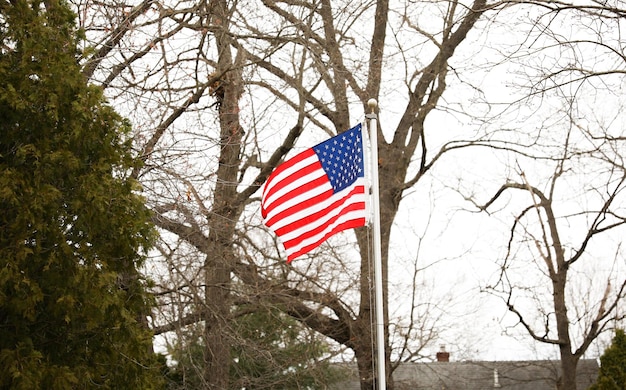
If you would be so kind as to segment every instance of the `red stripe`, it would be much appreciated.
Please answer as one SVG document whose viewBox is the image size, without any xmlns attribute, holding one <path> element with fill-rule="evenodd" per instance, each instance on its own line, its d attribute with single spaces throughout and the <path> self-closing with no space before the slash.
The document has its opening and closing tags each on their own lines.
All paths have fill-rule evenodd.
<svg viewBox="0 0 626 390">
<path fill-rule="evenodd" d="M 348 202 L 352 196 L 364 193 L 364 186 L 355 186 L 349 193 L 333 202 L 325 208 L 310 214 L 305 217 L 291 223 L 276 230 L 274 230 L 278 237 L 297 229 L 323 217 L 333 210 L 345 208 L 344 204 Z M 307 204 L 301 204 L 288 210 L 286 214 L 290 216 L 293 212 L 300 211 L 316 204 L 331 197 L 333 192 L 331 191 L 331 196 L 325 196 L 323 200 L 316 197 L 306 202 Z M 345 211 L 341 209 L 341 212 L 335 217 L 322 226 L 322 229 L 316 229 L 308 234 L 308 237 L 318 233 L 333 222 L 337 220 Z M 348 206 L 350 207 L 362 203 L 361 210 L 365 207 L 364 202 L 359 202 Z M 287 247 L 286 242 L 284 247 Z"/>
<path fill-rule="evenodd" d="M 267 214 L 264 202 L 273 193 L 287 184 L 292 182 L 302 176 L 298 173 L 302 171 L 301 170 L 283 178 L 274 186 L 277 188 L 270 188 L 278 175 L 297 164 L 315 154 L 314 150 L 310 148 L 289 159 L 281 164 L 271 173 L 266 182 L 262 196 L 261 209 L 263 217 Z M 322 167 L 318 160 L 319 168 Z M 311 165 L 315 167 L 315 164 Z"/>
<path fill-rule="evenodd" d="M 290 200 L 328 182 L 327 176 L 323 176 L 305 184 L 292 191 L 289 192 L 274 200 L 270 205 L 265 208 L 266 213 L 264 219 L 273 210 Z M 324 200 L 333 195 L 333 190 L 329 188 L 329 190 L 309 198 L 289 208 L 278 213 L 264 223 L 270 228 L 275 222 L 292 214 Z"/>
<path fill-rule="evenodd" d="M 289 255 L 288 256 L 287 263 L 289 263 L 294 259 L 316 248 L 321 245 L 324 241 L 333 235 L 344 230 L 360 227 L 365 225 L 365 218 L 360 218 L 356 219 L 350 220 L 338 226 L 319 240 L 309 245 L 304 247 L 300 250 Z"/>
<path fill-rule="evenodd" d="M 290 240 L 282 242 L 286 249 L 297 245 L 303 241 L 320 233 L 329 227 L 344 215 L 351 211 L 361 210 L 365 209 L 365 202 L 358 202 L 345 205 L 335 206 L 341 209 L 339 213 L 331 218 L 322 225 L 308 230 L 299 236 Z M 329 211 L 331 207 L 316 214 L 317 217 L 309 216 L 277 230 L 276 234 L 280 237 L 294 230 L 318 219 Z M 344 199 L 335 203 L 344 203 Z"/>
<path fill-rule="evenodd" d="M 272 196 L 277 192 L 281 190 L 285 187 L 290 185 L 294 182 L 316 171 L 321 170 L 324 175 L 321 177 L 324 178 L 325 174 L 320 162 L 316 160 L 316 162 L 309 165 L 300 169 L 296 172 L 288 176 L 283 178 L 272 188 L 264 194 L 264 199 L 268 199 Z M 268 212 L 275 206 L 273 205 L 282 203 L 275 199 L 271 203 L 270 205 L 266 205 L 266 209 Z M 308 183 L 306 187 L 308 188 L 315 187 Z M 292 191 L 286 195 L 293 194 L 292 198 L 296 194 Z M 326 178 L 325 181 L 329 181 Z"/>
</svg>

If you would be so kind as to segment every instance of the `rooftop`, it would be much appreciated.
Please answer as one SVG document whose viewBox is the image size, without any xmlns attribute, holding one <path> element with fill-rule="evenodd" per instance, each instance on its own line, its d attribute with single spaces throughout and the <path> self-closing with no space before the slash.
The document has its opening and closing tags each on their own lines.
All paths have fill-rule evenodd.
<svg viewBox="0 0 626 390">
<path fill-rule="evenodd" d="M 515 390 L 554 390 L 560 370 L 560 361 L 541 360 L 539 361 L 483 361 L 449 362 L 441 361 L 430 363 L 402 363 L 393 373 L 394 382 L 396 390 L 481 390 L 492 389 Z M 579 360 L 577 375 L 577 389 L 582 390 L 586 389 L 596 382 L 599 369 L 598 362 L 594 360 Z M 347 366 L 348 378 L 334 385 L 330 389 L 353 390 L 361 390 L 355 365 Z"/>
</svg>

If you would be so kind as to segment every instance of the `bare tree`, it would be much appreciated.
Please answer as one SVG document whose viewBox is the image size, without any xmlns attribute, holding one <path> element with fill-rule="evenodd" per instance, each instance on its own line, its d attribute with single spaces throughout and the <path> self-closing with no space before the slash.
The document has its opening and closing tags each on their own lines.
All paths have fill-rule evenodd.
<svg viewBox="0 0 626 390">
<path fill-rule="evenodd" d="M 618 302 L 625 297 L 626 280 L 619 265 L 625 256 L 620 242 L 626 220 L 623 209 L 625 176 L 621 127 L 615 121 L 621 106 L 617 97 L 613 97 L 614 86 L 620 85 L 624 66 L 623 49 L 619 43 L 619 26 L 624 14 L 622 10 L 609 4 L 582 6 L 562 2 L 550 3 L 537 2 L 518 26 L 528 26 L 523 42 L 508 47 L 510 57 L 518 58 L 516 88 L 521 98 L 507 108 L 518 117 L 516 123 L 525 123 L 517 133 L 489 139 L 489 150 L 516 164 L 502 167 L 508 173 L 486 202 L 476 203 L 480 210 L 499 214 L 514 213 L 505 253 L 501 259 L 499 277 L 486 289 L 501 297 L 519 324 L 533 340 L 556 347 L 561 361 L 561 374 L 558 389 L 576 389 L 575 378 L 577 363 L 600 334 L 624 318 L 617 310 Z"/>
<path fill-rule="evenodd" d="M 299 137 L 314 139 L 346 130 L 355 122 L 350 111 L 364 112 L 367 100 L 395 90 L 402 91 L 398 125 L 379 127 L 383 261 L 385 284 L 388 278 L 390 232 L 404 193 L 416 185 L 443 155 L 472 142 L 444 143 L 430 139 L 425 120 L 440 106 L 450 77 L 450 61 L 489 6 L 485 0 L 477 0 L 468 6 L 459 2 L 390 4 L 387 0 L 332 3 L 328 0 L 295 3 L 287 1 L 229 2 L 224 0 L 163 2 L 147 0 L 133 4 L 84 1 L 76 4 L 80 20 L 93 44 L 92 54 L 85 59 L 84 75 L 104 86 L 110 99 L 133 121 L 136 130 L 135 145 L 146 165 L 133 173 L 141 182 L 154 214 L 154 222 L 162 231 L 160 251 L 152 272 L 165 277 L 157 280 L 157 295 L 165 310 L 155 323 L 156 332 L 172 331 L 194 323 L 203 324 L 206 343 L 204 384 L 208 388 L 228 388 L 229 319 L 237 302 L 260 300 L 273 303 L 304 324 L 355 352 L 363 389 L 374 388 L 371 324 L 370 268 L 367 229 L 357 231 L 357 249 L 335 245 L 316 251 L 314 260 L 287 267 L 281 264 L 279 246 L 259 225 L 256 193 L 274 167 L 290 153 Z M 397 75 L 383 70 L 391 50 L 402 55 Z M 234 279 L 254 288 L 238 292 Z M 387 373 L 391 373 L 391 351 L 387 349 Z"/>
<path fill-rule="evenodd" d="M 520 324 L 535 341 L 558 346 L 562 371 L 558 385 L 558 389 L 575 389 L 576 366 L 578 361 L 601 332 L 621 318 L 616 309 L 619 301 L 625 297 L 626 282 L 616 269 L 618 259 L 624 256 L 620 246 L 614 247 L 614 258 L 603 250 L 605 244 L 597 237 L 622 230 L 626 219 L 620 210 L 626 176 L 623 166 L 613 166 L 606 172 L 593 172 L 603 176 L 606 180 L 603 185 L 595 184 L 587 190 L 594 193 L 595 199 L 591 200 L 589 208 L 576 207 L 569 202 L 572 188 L 568 186 L 566 178 L 573 170 L 570 152 L 566 146 L 566 153 L 569 157 L 553 163 L 555 169 L 548 181 L 540 185 L 531 183 L 523 171 L 519 171 L 519 181 L 511 180 L 502 186 L 488 202 L 480 207 L 486 211 L 507 192 L 516 191 L 526 195 L 527 205 L 517 212 L 511 228 L 507 253 L 502 262 L 500 278 L 487 289 L 502 297 L 507 307 L 517 318 Z M 530 278 L 529 266 L 541 269 Z M 600 251 L 605 252 L 599 260 L 592 254 Z M 589 272 L 596 273 L 605 277 L 590 276 Z M 585 262 L 592 262 L 586 268 Z M 519 262 L 529 262 L 523 266 Z"/>
</svg>

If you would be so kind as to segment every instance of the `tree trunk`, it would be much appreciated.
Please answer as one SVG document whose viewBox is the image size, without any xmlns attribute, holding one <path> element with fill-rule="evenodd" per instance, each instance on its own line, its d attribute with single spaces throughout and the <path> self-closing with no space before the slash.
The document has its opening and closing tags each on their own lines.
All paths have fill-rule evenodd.
<svg viewBox="0 0 626 390">
<path fill-rule="evenodd" d="M 571 353 L 565 354 L 561 346 L 561 367 L 562 371 L 557 383 L 557 390 L 577 390 L 576 378 L 576 374 L 577 368 L 578 358 L 573 356 Z"/>
<path fill-rule="evenodd" d="M 206 280 L 205 301 L 208 313 L 205 322 L 206 343 L 204 381 L 207 389 L 228 389 L 229 380 L 230 346 L 225 336 L 230 310 L 230 276 L 228 256 L 225 254 L 231 250 L 225 247 L 218 249 L 219 245 L 210 245 L 216 249 L 215 256 L 207 257 L 205 264 L 205 274 Z"/>
<path fill-rule="evenodd" d="M 559 350 L 561 361 L 561 374 L 556 385 L 558 390 L 576 390 L 576 376 L 578 357 L 573 354 L 569 329 L 570 324 L 567 313 L 567 308 L 565 296 L 565 291 L 567 272 L 564 259 L 557 253 L 557 261 L 559 264 L 559 268 L 557 272 L 553 277 L 553 298 L 557 327 L 557 331 L 559 342 Z"/>
<path fill-rule="evenodd" d="M 236 65 L 231 53 L 231 38 L 228 33 L 230 16 L 227 2 L 223 0 L 212 2 L 207 12 L 215 29 L 216 46 L 219 54 L 218 65 L 215 73 L 221 77 L 212 90 L 212 96 L 216 101 L 216 106 L 219 111 L 220 139 L 220 151 L 213 205 L 209 218 L 209 250 L 205 265 L 205 276 L 206 280 L 205 303 L 208 312 L 205 325 L 206 349 L 206 363 L 204 378 L 209 389 L 225 389 L 229 388 L 230 345 L 228 338 L 228 328 L 231 306 L 231 274 L 236 262 L 236 257 L 232 243 L 236 224 L 241 212 L 241 205 L 236 204 L 237 194 L 237 177 L 240 164 L 241 148 L 243 131 L 239 121 L 239 100 L 242 93 L 241 67 Z"/>
<path fill-rule="evenodd" d="M 373 349 L 371 342 L 369 345 L 360 345 L 354 348 L 356 358 L 361 390 L 370 390 L 375 389 L 374 375 L 375 369 L 372 353 Z M 368 340 L 367 335 L 363 335 L 366 336 L 359 339 L 359 344 L 368 344 L 361 341 Z M 370 336 L 371 340 L 371 332 L 367 332 Z"/>
<path fill-rule="evenodd" d="M 398 209 L 401 190 L 401 186 L 404 182 L 406 167 L 400 166 L 393 166 L 385 162 L 398 161 L 393 148 L 379 142 L 380 180 L 380 210 L 383 292 L 383 300 L 384 304 L 383 315 L 385 327 L 384 343 L 385 347 L 385 366 L 387 389 L 392 390 L 394 386 L 391 373 L 388 326 L 389 322 L 388 301 L 388 252 L 391 227 Z M 375 357 L 373 355 L 375 342 L 372 330 L 375 317 L 372 306 L 374 302 L 372 284 L 374 280 L 374 271 L 367 259 L 371 256 L 368 252 L 369 247 L 366 229 L 357 231 L 357 236 L 361 250 L 360 309 L 359 317 L 356 321 L 356 328 L 368 330 L 362 332 L 361 342 L 354 345 L 354 349 L 360 376 L 362 390 L 368 390 L 375 389 L 374 370 L 373 362 Z"/>
</svg>

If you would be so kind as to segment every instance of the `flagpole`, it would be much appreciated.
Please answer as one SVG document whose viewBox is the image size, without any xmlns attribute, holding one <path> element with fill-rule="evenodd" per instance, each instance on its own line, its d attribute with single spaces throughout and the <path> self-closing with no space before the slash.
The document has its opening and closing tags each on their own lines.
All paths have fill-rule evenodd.
<svg viewBox="0 0 626 390">
<path fill-rule="evenodd" d="M 370 152 L 371 160 L 371 194 L 373 239 L 374 261 L 375 301 L 376 339 L 377 365 L 377 378 L 378 390 L 386 390 L 386 381 L 385 366 L 386 360 L 385 355 L 383 297 L 382 267 L 380 221 L 379 190 L 378 161 L 377 130 L 377 113 L 376 115 L 377 101 L 371 98 L 367 103 L 372 113 L 367 114 L 369 134 L 371 148 Z"/>
</svg>

